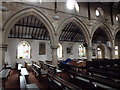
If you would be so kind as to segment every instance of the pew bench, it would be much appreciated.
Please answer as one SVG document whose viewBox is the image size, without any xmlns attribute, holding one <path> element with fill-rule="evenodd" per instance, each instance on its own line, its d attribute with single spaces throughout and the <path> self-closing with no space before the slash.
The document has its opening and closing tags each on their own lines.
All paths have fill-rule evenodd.
<svg viewBox="0 0 120 90">
<path fill-rule="evenodd" d="M 51 73 L 48 73 L 48 77 L 50 78 L 48 78 L 50 82 L 51 84 L 51 82 L 56 84 L 58 87 L 58 88 L 54 89 L 56 90 L 56 89 L 63 90 L 83 90 L 79 87 L 77 87 L 77 86 L 70 83 L 55 75 Z"/>
<path fill-rule="evenodd" d="M 2 69 L 4 70 L 0 71 L 0 80 L 2 80 L 3 86 L 5 89 L 5 82 L 7 79 L 10 73 L 10 69 Z"/>
<path fill-rule="evenodd" d="M 45 63 L 47 64 L 44 64 L 45 68 L 48 72 L 56 74 L 60 74 L 60 77 L 63 77 L 61 76 L 62 70 L 58 69 L 53 65 L 49 64 Z"/>
<path fill-rule="evenodd" d="M 41 81 L 43 76 L 45 75 L 46 77 L 47 73 L 47 72 L 42 69 L 39 65 L 33 64 L 32 65 L 32 69 L 33 73 L 38 80 Z"/>
<path fill-rule="evenodd" d="M 75 77 L 71 75 L 70 76 L 70 82 L 71 82 L 78 86 L 79 87 L 81 87 L 86 90 L 95 90 L 95 88 L 93 84 L 92 85 L 89 79 L 88 79 L 76 76 Z"/>
<path fill-rule="evenodd" d="M 25 77 L 26 76 L 21 75 L 23 76 L 20 76 L 20 89 L 23 90 L 33 90 L 31 89 L 39 90 L 38 86 L 34 83 L 30 84 L 27 84 Z"/>
<path fill-rule="evenodd" d="M 107 77 L 113 79 L 119 79 L 120 81 L 120 77 L 119 74 L 115 73 L 111 71 L 109 71 L 98 69 L 88 69 L 87 71 L 91 73 L 92 74 L 99 74 Z"/>
<path fill-rule="evenodd" d="M 76 76 L 84 78 L 90 80 L 90 82 L 94 82 L 105 85 L 106 86 L 116 89 L 120 89 L 120 87 L 119 83 L 114 83 L 116 82 L 106 79 L 105 79 L 98 77 L 93 76 L 85 74 L 77 73 L 74 71 L 68 71 L 68 73 L 73 74 L 71 75 Z"/>
</svg>

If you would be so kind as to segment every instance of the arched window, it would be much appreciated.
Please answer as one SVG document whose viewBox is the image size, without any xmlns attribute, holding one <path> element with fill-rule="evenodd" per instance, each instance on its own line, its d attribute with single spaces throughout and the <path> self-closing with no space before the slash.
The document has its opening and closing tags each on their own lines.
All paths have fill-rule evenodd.
<svg viewBox="0 0 120 90">
<path fill-rule="evenodd" d="M 99 16 L 104 17 L 104 12 L 101 7 L 99 7 L 95 10 L 95 14 L 98 18 Z"/>
<path fill-rule="evenodd" d="M 30 58 L 30 46 L 28 42 L 24 41 L 22 41 L 22 42 L 18 44 L 17 53 L 17 58 L 21 58 L 19 59 L 26 58 Z"/>
<path fill-rule="evenodd" d="M 72 9 L 71 10 L 75 8 L 76 11 L 79 12 L 79 6 L 76 0 L 67 0 L 67 4 L 66 4 L 68 9 Z"/>
<path fill-rule="evenodd" d="M 120 20 L 120 14 L 117 14 L 115 18 L 118 23 Z"/>
<path fill-rule="evenodd" d="M 81 46 L 80 44 L 78 50 L 79 48 L 79 56 L 81 57 L 85 57 L 86 55 L 86 51 L 85 47 L 81 44 Z"/>
<path fill-rule="evenodd" d="M 58 58 L 62 58 L 62 46 L 59 42 L 57 52 Z"/>
<path fill-rule="evenodd" d="M 115 46 L 115 57 L 118 58 L 118 46 Z"/>
<path fill-rule="evenodd" d="M 97 48 L 97 56 L 99 59 L 102 58 L 102 50 L 99 48 Z"/>
</svg>

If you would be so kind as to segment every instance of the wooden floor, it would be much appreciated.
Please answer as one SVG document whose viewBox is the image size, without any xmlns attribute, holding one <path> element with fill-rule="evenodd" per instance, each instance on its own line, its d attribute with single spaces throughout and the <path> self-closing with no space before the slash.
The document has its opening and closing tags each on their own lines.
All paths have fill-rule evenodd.
<svg viewBox="0 0 120 90">
<path fill-rule="evenodd" d="M 5 84 L 5 88 L 8 89 L 15 89 L 20 90 L 20 88 L 18 76 L 18 72 L 15 70 L 11 70 L 10 75 L 8 78 L 8 79 Z M 30 70 L 28 80 L 28 84 L 31 83 L 36 83 L 38 87 L 42 89 L 43 90 L 47 90 L 48 86 L 47 80 L 46 82 L 45 79 L 40 81 L 36 79 L 31 71 Z"/>
</svg>

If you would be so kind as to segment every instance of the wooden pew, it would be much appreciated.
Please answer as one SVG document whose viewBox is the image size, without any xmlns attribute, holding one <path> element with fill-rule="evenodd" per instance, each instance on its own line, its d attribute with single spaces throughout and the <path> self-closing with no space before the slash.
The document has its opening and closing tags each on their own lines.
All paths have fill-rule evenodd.
<svg viewBox="0 0 120 90">
<path fill-rule="evenodd" d="M 0 80 L 2 81 L 3 85 L 4 89 L 5 87 L 5 82 L 7 79 L 10 73 L 10 69 L 2 69 L 4 70 L 0 71 Z"/>
<path fill-rule="evenodd" d="M 76 77 L 76 76 L 90 80 L 91 84 L 92 82 L 96 83 L 95 82 L 106 86 L 110 88 L 119 89 L 120 89 L 120 87 L 119 83 L 115 83 L 115 82 L 110 80 L 97 77 L 85 74 L 77 73 L 74 71 L 69 70 L 68 73 L 69 73 L 74 76 Z M 104 88 L 104 87 L 103 86 L 103 88 Z"/>
<path fill-rule="evenodd" d="M 48 70 L 46 71 L 50 73 L 59 74 L 60 76 L 61 77 L 62 77 L 61 72 L 62 74 L 62 70 L 58 69 L 53 65 L 45 63 L 44 66 L 45 66 L 45 70 Z"/>
<path fill-rule="evenodd" d="M 25 89 L 29 90 L 36 89 L 34 90 L 39 90 L 38 86 L 34 83 L 30 84 L 27 84 L 26 80 L 24 75 L 20 76 L 20 89 L 23 90 L 27 90 Z"/>
<path fill-rule="evenodd" d="M 90 72 L 93 76 L 95 74 L 99 74 L 107 77 L 113 79 L 111 78 L 115 79 L 119 79 L 120 81 L 120 75 L 116 73 L 104 70 L 98 69 L 88 69 L 87 72 Z"/>
<path fill-rule="evenodd" d="M 43 75 L 47 75 L 47 72 L 45 71 L 39 66 L 35 64 L 32 64 L 32 70 L 36 78 L 40 79 Z"/>
<path fill-rule="evenodd" d="M 59 87 L 55 88 L 55 90 L 57 89 L 62 90 L 64 90 L 66 88 L 69 90 L 83 90 L 81 88 L 74 85 L 70 83 L 55 75 L 51 73 L 48 73 L 48 75 L 50 83 L 53 82 Z"/>
</svg>

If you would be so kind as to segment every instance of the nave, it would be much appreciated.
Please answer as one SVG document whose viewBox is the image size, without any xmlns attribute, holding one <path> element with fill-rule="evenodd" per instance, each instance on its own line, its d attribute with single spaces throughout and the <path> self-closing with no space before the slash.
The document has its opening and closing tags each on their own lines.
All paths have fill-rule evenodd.
<svg viewBox="0 0 120 90">
<path fill-rule="evenodd" d="M 0 18 L 0 26 L 3 26 L 0 29 L 0 89 L 17 89 L 21 90 L 32 89 L 30 88 L 39 90 L 43 89 L 48 90 L 54 90 L 58 89 L 63 90 L 120 90 L 120 37 L 120 2 L 101 2 L 101 0 L 98 0 L 98 2 L 82 2 L 78 0 L 69 0 L 61 2 L 58 0 L 51 2 L 45 2 L 42 0 L 20 0 L 20 2 L 17 0 L 2 0 L 2 6 L 0 6 L 0 15 L 2 15 Z"/>
<path fill-rule="evenodd" d="M 118 59 L 112 60 L 102 60 L 86 61 L 76 60 L 78 59 L 68 61 L 68 58 L 66 61 L 62 61 L 59 63 L 59 67 L 57 68 L 53 65 L 49 64 L 52 62 L 47 62 L 45 63 L 41 61 L 38 62 L 32 61 L 32 65 L 31 65 L 26 62 L 25 61 L 25 66 L 19 63 L 16 63 L 16 68 L 12 69 L 11 69 L 10 65 L 6 65 L 4 69 L 2 70 L 9 69 L 10 69 L 9 73 L 5 79 L 3 79 L 3 82 L 2 87 L 6 89 L 20 89 L 18 90 L 25 89 L 31 89 L 31 88 L 39 90 L 57 90 L 55 89 L 64 90 L 119 90 L 120 88 L 119 83 L 120 85 L 120 75 L 119 77 L 120 71 L 120 64 Z M 63 65 L 63 62 L 67 62 L 66 64 L 64 63 Z M 24 77 L 24 79 L 22 78 L 20 77 Z M 26 69 L 23 71 L 21 70 Z M 27 75 L 26 73 L 27 71 Z"/>
</svg>

